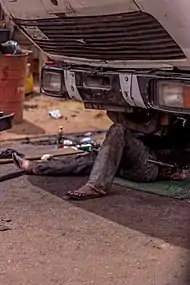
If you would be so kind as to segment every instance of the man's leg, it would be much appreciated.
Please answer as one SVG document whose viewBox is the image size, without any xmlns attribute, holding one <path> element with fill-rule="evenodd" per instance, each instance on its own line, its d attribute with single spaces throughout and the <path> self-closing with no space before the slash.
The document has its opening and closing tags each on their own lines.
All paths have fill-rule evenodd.
<svg viewBox="0 0 190 285">
<path fill-rule="evenodd" d="M 126 130 L 125 133 L 125 147 L 122 158 L 119 171 L 119 176 L 135 182 L 152 182 L 156 180 L 158 176 L 158 167 L 157 165 L 150 162 L 149 163 L 149 159 L 152 160 L 157 160 L 155 155 L 141 140 L 134 137 L 132 133 L 128 130 Z"/>
<path fill-rule="evenodd" d="M 72 175 L 89 175 L 91 172 L 94 162 L 96 158 L 97 154 L 92 152 L 93 153 L 77 155 L 72 155 L 66 156 L 59 160 L 43 161 L 35 162 L 31 162 L 27 160 L 20 157 L 16 154 L 13 155 L 13 158 L 17 166 L 22 169 L 26 171 L 26 173 L 31 174 L 42 175 L 51 176 Z"/>
<path fill-rule="evenodd" d="M 68 192 L 68 196 L 75 199 L 85 199 L 98 197 L 104 195 L 108 193 L 111 187 L 113 180 L 118 169 L 122 158 L 125 145 L 125 130 L 121 124 L 113 124 L 108 131 L 105 139 L 101 146 L 88 181 L 84 186 L 77 190 L 73 192 Z"/>
</svg>

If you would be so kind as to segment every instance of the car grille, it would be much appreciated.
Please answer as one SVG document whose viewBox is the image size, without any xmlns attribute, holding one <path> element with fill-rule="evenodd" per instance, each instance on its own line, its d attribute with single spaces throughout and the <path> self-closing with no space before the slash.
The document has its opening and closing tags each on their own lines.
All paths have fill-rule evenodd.
<svg viewBox="0 0 190 285">
<path fill-rule="evenodd" d="M 185 56 L 180 48 L 158 21 L 149 14 L 141 12 L 135 12 L 131 13 L 128 13 L 104 16 L 82 17 L 65 17 L 60 14 L 58 18 L 45 20 L 25 21 L 17 21 L 18 25 L 32 26 L 36 25 L 47 37 L 47 39 L 34 39 L 37 45 L 38 45 L 46 52 L 52 54 L 61 55 L 69 57 L 80 58 L 105 60 L 163 60 L 180 59 L 185 58 Z"/>
</svg>

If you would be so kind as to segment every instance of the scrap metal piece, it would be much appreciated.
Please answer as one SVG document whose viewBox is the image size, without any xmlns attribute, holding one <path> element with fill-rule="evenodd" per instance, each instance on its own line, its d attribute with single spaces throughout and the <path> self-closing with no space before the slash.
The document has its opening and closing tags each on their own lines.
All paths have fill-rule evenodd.
<svg viewBox="0 0 190 285">
<path fill-rule="evenodd" d="M 13 122 L 14 114 L 12 114 L 4 116 L 2 112 L 0 112 L 0 131 L 4 131 L 12 128 L 12 126 Z"/>
<path fill-rule="evenodd" d="M 164 163 L 160 161 L 156 161 L 151 159 L 148 159 L 148 162 L 162 166 L 164 166 L 173 168 L 177 167 L 175 165 Z"/>
</svg>

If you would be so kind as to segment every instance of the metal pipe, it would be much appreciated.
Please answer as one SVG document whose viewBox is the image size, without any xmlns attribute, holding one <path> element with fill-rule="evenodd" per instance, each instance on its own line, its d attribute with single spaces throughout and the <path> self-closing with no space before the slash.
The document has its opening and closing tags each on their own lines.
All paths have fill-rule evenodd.
<svg viewBox="0 0 190 285">
<path fill-rule="evenodd" d="M 173 168 L 177 167 L 175 165 L 164 163 L 159 161 L 151 160 L 153 159 L 148 159 L 148 162 L 162 166 L 164 166 Z"/>
</svg>

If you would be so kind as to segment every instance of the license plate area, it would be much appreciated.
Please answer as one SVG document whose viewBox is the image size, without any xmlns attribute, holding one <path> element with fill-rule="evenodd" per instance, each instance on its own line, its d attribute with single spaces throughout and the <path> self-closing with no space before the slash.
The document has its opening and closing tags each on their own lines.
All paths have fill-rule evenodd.
<svg viewBox="0 0 190 285">
<path fill-rule="evenodd" d="M 98 75 L 92 74 L 88 74 L 83 77 L 83 86 L 87 88 L 94 89 L 98 89 L 109 90 L 111 87 L 111 78 L 109 76 L 105 75 Z"/>
<path fill-rule="evenodd" d="M 128 106 L 127 102 L 126 101 L 122 95 L 120 85 L 119 79 L 119 75 L 116 73 L 111 73 L 107 74 L 103 73 L 92 73 L 88 72 L 75 71 L 76 85 L 79 92 L 83 102 L 89 106 L 89 104 L 96 104 L 92 106 L 94 106 L 98 104 L 98 106 L 113 106 L 114 108 L 117 106 L 124 108 L 122 107 Z M 101 107 L 104 109 L 106 108 Z"/>
</svg>

